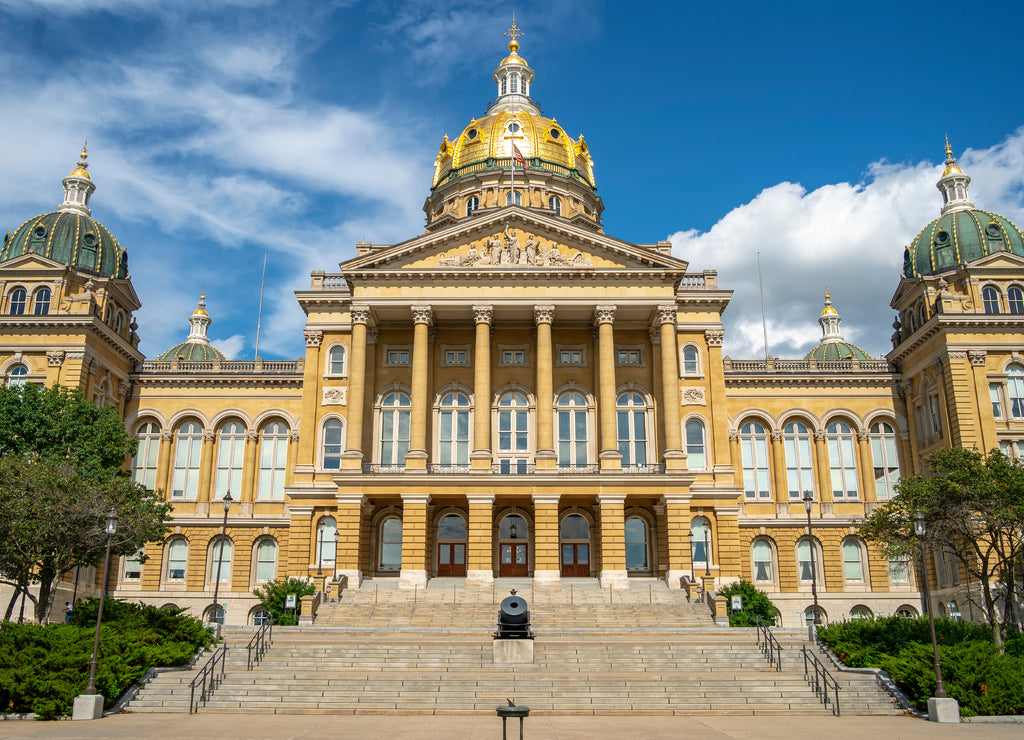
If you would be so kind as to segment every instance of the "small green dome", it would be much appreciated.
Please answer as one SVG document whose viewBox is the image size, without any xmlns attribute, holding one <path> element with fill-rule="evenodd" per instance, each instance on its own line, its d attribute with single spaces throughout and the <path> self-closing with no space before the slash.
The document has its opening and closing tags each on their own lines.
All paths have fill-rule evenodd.
<svg viewBox="0 0 1024 740">
<path fill-rule="evenodd" d="M 869 361 L 873 359 L 867 352 L 853 344 L 840 340 L 824 341 L 804 355 L 804 360 L 829 361 L 836 361 L 854 359 L 861 361 Z"/>
<path fill-rule="evenodd" d="M 903 273 L 907 277 L 918 277 L 943 273 L 955 269 L 958 265 L 970 263 L 993 253 L 1008 252 L 1024 257 L 1024 234 L 1011 222 L 1001 215 L 971 208 L 951 211 L 930 222 L 917 236 L 905 251 Z"/>
<path fill-rule="evenodd" d="M 155 360 L 162 361 L 170 361 L 176 358 L 186 361 L 200 362 L 205 361 L 212 361 L 216 359 L 223 361 L 227 360 L 225 355 L 209 343 L 197 342 L 183 342 L 172 347 L 159 355 Z"/>
<path fill-rule="evenodd" d="M 12 234 L 6 234 L 0 256 L 2 262 L 29 253 L 38 254 L 82 271 L 105 277 L 124 279 L 128 277 L 127 252 L 103 225 L 83 214 L 65 210 L 61 210 L 34 217 L 23 224 Z"/>
</svg>

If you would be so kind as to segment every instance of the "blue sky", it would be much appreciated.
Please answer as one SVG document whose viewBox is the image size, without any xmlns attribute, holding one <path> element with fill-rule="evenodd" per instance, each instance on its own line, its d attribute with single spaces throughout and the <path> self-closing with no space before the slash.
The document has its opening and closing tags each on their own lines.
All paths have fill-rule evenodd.
<svg viewBox="0 0 1024 740">
<path fill-rule="evenodd" d="M 260 355 L 289 359 L 303 354 L 302 313 L 293 298 L 315 268 L 334 272 L 360 239 L 389 244 L 421 233 L 432 164 L 442 135 L 456 136 L 494 95 L 491 71 L 503 55 L 512 9 L 525 33 L 520 51 L 537 73 L 532 93 L 572 136 L 583 133 L 591 148 L 608 234 L 641 244 L 669 238 L 694 270 L 718 268 L 720 284 L 737 292 L 726 314 L 726 353 L 737 358 L 763 354 L 756 254 L 761 253 L 772 355 L 792 358 L 805 352 L 821 336 L 816 321 L 827 282 L 847 336 L 876 356 L 888 350 L 892 313 L 887 304 L 897 284 L 903 248 L 938 211 L 943 136 L 948 133 L 978 205 L 1024 225 L 1024 112 L 1018 48 L 1024 13 L 1020 2 L 599 2 L 595 0 L 489 3 L 472 0 L 383 2 L 72 0 L 0 0 L 0 227 L 12 230 L 32 215 L 53 210 L 62 198 L 60 180 L 74 165 L 82 139 L 89 138 L 93 214 L 127 246 L 133 282 L 145 305 L 139 313 L 141 348 L 150 358 L 183 338 L 200 290 L 206 286 L 212 338 L 232 358 L 253 356 L 263 252 L 269 252 Z"/>
</svg>

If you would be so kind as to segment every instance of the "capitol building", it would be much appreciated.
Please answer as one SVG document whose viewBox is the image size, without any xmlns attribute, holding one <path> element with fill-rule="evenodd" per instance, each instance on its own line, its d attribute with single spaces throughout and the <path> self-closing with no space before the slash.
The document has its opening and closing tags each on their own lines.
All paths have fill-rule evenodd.
<svg viewBox="0 0 1024 740">
<path fill-rule="evenodd" d="M 205 295 L 182 325 L 182 342 L 151 359 L 140 354 L 135 315 L 145 299 L 132 286 L 125 247 L 93 217 L 93 182 L 85 156 L 63 180 L 64 198 L 57 210 L 9 227 L 0 252 L 0 372 L 5 383 L 61 383 L 118 409 L 140 446 L 130 465 L 136 479 L 174 504 L 167 537 L 111 568 L 109 584 L 116 598 L 183 607 L 210 620 L 217 590 L 228 624 L 250 624 L 262 616 L 253 588 L 282 576 L 311 577 L 319 587 L 358 589 L 386 577 L 411 590 L 441 577 L 488 589 L 505 578 L 530 579 L 537 590 L 593 578 L 614 591 L 640 579 L 658 579 L 673 589 L 714 589 L 744 578 L 768 593 L 786 627 L 813 617 L 813 583 L 822 621 L 922 612 L 920 567 L 886 557 L 858 534 L 858 524 L 935 450 L 956 447 L 1024 454 L 1024 236 L 1010 220 L 976 206 L 949 144 L 936 195 L 937 214 L 905 249 L 902 274 L 892 276 L 894 324 L 869 329 L 892 334 L 892 350 L 878 359 L 843 339 L 840 311 L 824 293 L 820 343 L 802 358 L 737 359 L 723 356 L 723 315 L 733 294 L 712 269 L 694 273 L 668 242 L 636 244 L 605 232 L 591 152 L 583 136 L 544 114 L 533 94 L 545 88 L 522 55 L 516 30 L 493 74 L 494 100 L 455 137 L 441 139 L 424 203 L 424 230 L 397 244 L 357 243 L 353 259 L 314 273 L 295 297 L 305 314 L 305 355 L 293 361 L 230 361 L 209 342 Z M 939 552 L 930 568 L 936 614 L 967 614 L 964 577 L 951 555 Z M 71 598 L 70 575 L 53 603 Z M 223 499 L 233 500 L 222 536 Z"/>
</svg>

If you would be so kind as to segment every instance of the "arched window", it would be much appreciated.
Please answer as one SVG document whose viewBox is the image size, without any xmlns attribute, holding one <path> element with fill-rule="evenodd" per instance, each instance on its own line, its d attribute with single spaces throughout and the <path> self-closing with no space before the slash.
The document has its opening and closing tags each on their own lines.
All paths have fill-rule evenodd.
<svg viewBox="0 0 1024 740">
<path fill-rule="evenodd" d="M 397 517 L 392 516 L 385 519 L 381 524 L 380 528 L 378 569 L 384 571 L 397 571 L 401 569 L 402 563 L 402 521 Z"/>
<path fill-rule="evenodd" d="M 768 452 L 768 438 L 764 427 L 756 421 L 744 423 L 740 430 L 740 442 L 743 471 L 745 498 L 750 499 L 767 499 L 771 498 Z"/>
<path fill-rule="evenodd" d="M 525 395 L 517 391 L 511 391 L 502 395 L 498 402 L 497 423 L 498 444 L 497 449 L 497 460 L 500 473 L 526 473 L 529 460 L 529 406 Z"/>
<path fill-rule="evenodd" d="M 842 547 L 844 580 L 849 583 L 864 583 L 863 549 L 858 541 L 852 538 L 849 538 L 843 541 Z"/>
<path fill-rule="evenodd" d="M 346 348 L 342 345 L 331 347 L 328 360 L 328 374 L 334 376 L 344 376 L 346 373 Z"/>
<path fill-rule="evenodd" d="M 699 374 L 699 353 L 697 348 L 692 345 L 685 345 L 682 350 L 682 354 L 683 376 L 695 376 Z"/>
<path fill-rule="evenodd" d="M 773 549 L 771 543 L 764 539 L 756 539 L 752 546 L 753 579 L 755 583 L 774 582 L 773 553 Z"/>
<path fill-rule="evenodd" d="M 140 426 L 136 433 L 138 440 L 138 447 L 132 462 L 133 480 L 151 491 L 155 490 L 156 477 L 158 468 L 158 463 L 160 439 L 160 430 L 155 422 L 147 422 Z"/>
<path fill-rule="evenodd" d="M 899 480 L 899 473 L 896 440 L 893 428 L 887 422 L 875 422 L 870 429 L 870 442 L 874 475 L 876 496 L 879 501 L 887 501 L 895 494 L 895 486 Z"/>
<path fill-rule="evenodd" d="M 685 425 L 685 441 L 687 457 L 687 468 L 697 470 L 703 470 L 707 468 L 705 437 L 705 430 L 703 422 L 698 419 L 688 419 Z"/>
<path fill-rule="evenodd" d="M 520 191 L 515 191 L 514 195 L 515 205 L 522 205 L 522 195 Z M 513 197 L 512 191 L 506 194 L 505 205 L 512 205 Z"/>
<path fill-rule="evenodd" d="M 322 453 L 323 459 L 322 466 L 324 470 L 340 470 L 340 463 L 343 446 L 343 424 L 341 420 L 333 418 L 326 421 L 323 428 L 323 436 Z"/>
<path fill-rule="evenodd" d="M 558 197 L 554 196 L 550 196 L 548 200 L 548 207 L 556 216 L 560 216 L 562 212 L 562 205 L 561 201 Z"/>
<path fill-rule="evenodd" d="M 648 549 L 648 529 L 647 522 L 642 518 L 635 515 L 626 519 L 625 528 L 626 567 L 628 571 L 646 571 L 650 569 Z"/>
<path fill-rule="evenodd" d="M 262 430 L 260 446 L 260 457 L 259 480 L 257 500 L 283 500 L 288 442 L 288 428 L 283 422 L 274 421 L 265 425 Z"/>
<path fill-rule="evenodd" d="M 405 459 L 409 450 L 410 434 L 411 403 L 409 397 L 403 392 L 391 392 L 386 395 L 381 405 L 380 416 L 380 448 L 379 461 L 382 466 L 405 468 Z"/>
<path fill-rule="evenodd" d="M 47 287 L 42 287 L 37 290 L 34 295 L 33 306 L 33 315 L 48 315 L 51 298 L 51 290 Z"/>
<path fill-rule="evenodd" d="M 218 580 L 222 583 L 230 583 L 231 579 L 233 548 L 233 544 L 230 538 L 226 536 L 218 536 L 211 542 L 210 553 L 209 582 L 214 583 Z"/>
<path fill-rule="evenodd" d="M 166 556 L 167 567 L 166 576 L 166 581 L 177 581 L 184 582 L 186 577 L 187 570 L 188 550 L 188 541 L 181 537 L 171 540 L 167 547 Z"/>
<path fill-rule="evenodd" d="M 787 473 L 787 485 L 790 499 L 795 500 L 802 499 L 806 493 L 814 494 L 813 452 L 811 434 L 806 426 L 800 422 L 789 422 L 784 426 L 783 435 L 783 443 Z"/>
<path fill-rule="evenodd" d="M 120 333 L 122 324 L 122 317 L 123 315 L 121 311 L 117 311 L 115 315 L 114 322 L 114 329 L 116 333 Z"/>
<path fill-rule="evenodd" d="M 204 618 L 204 623 L 214 623 L 223 625 L 225 613 L 223 607 L 217 604 L 213 604 L 206 611 Z"/>
<path fill-rule="evenodd" d="M 560 396 L 556 405 L 557 449 L 558 467 L 563 468 L 579 467 L 588 465 L 588 444 L 589 410 L 587 401 L 581 392 L 569 391 Z"/>
<path fill-rule="evenodd" d="M 1024 292 L 1019 286 L 1011 286 L 1007 292 L 1009 308 L 1009 313 L 1018 315 L 1024 314 Z"/>
<path fill-rule="evenodd" d="M 853 431 L 845 422 L 837 421 L 828 425 L 826 437 L 829 456 L 832 491 L 834 500 L 847 499 L 855 499 L 858 495 L 858 487 L 856 457 L 856 442 Z"/>
<path fill-rule="evenodd" d="M 852 608 L 850 615 L 852 621 L 864 621 L 873 619 L 873 614 L 869 608 L 859 605 Z"/>
<path fill-rule="evenodd" d="M 236 421 L 226 422 L 221 426 L 218 435 L 217 469 L 216 470 L 214 500 L 222 500 L 227 492 L 234 491 L 233 498 L 238 499 L 241 493 L 241 485 L 246 438 L 245 426 Z"/>
<path fill-rule="evenodd" d="M 317 528 L 317 560 L 318 564 L 335 562 L 336 557 L 337 535 L 337 526 L 336 521 L 333 517 L 325 516 L 320 519 Z"/>
<path fill-rule="evenodd" d="M 108 324 L 112 326 L 113 320 L 114 309 L 112 304 L 108 303 L 105 308 L 104 315 L 104 322 Z"/>
<path fill-rule="evenodd" d="M 821 552 L 819 544 L 815 541 L 813 545 L 813 569 L 812 565 L 812 543 L 806 536 L 797 541 L 797 560 L 799 581 L 807 583 L 811 583 L 814 578 L 812 574 L 816 574 L 819 590 L 823 585 L 821 574 Z"/>
<path fill-rule="evenodd" d="M 27 301 L 27 294 L 25 289 L 20 287 L 13 290 L 10 295 L 9 304 L 9 315 L 24 315 Z"/>
<path fill-rule="evenodd" d="M 8 373 L 8 387 L 24 386 L 27 382 L 28 368 L 24 365 L 19 364 L 12 367 Z"/>
<path fill-rule="evenodd" d="M 252 612 L 252 624 L 255 626 L 260 626 L 267 623 L 271 620 L 271 613 L 266 609 L 262 608 L 258 608 Z"/>
<path fill-rule="evenodd" d="M 983 288 L 982 293 L 985 314 L 1000 314 L 1000 296 L 998 290 L 991 286 Z"/>
<path fill-rule="evenodd" d="M 472 196 L 467 199 L 466 204 L 466 216 L 470 216 L 474 211 L 478 210 L 479 206 L 479 198 L 476 196 Z"/>
<path fill-rule="evenodd" d="M 897 608 L 896 612 L 896 616 L 904 618 L 917 618 L 917 612 L 915 608 L 909 605 L 904 604 Z"/>
<path fill-rule="evenodd" d="M 616 411 L 617 425 L 618 449 L 622 457 L 621 465 L 625 468 L 648 465 L 647 424 L 647 408 L 643 398 L 638 392 L 630 391 L 620 395 L 617 400 L 617 407 Z"/>
<path fill-rule="evenodd" d="M 257 544 L 256 549 L 255 582 L 266 582 L 274 580 L 276 573 L 276 565 L 278 548 L 275 540 L 271 538 L 263 538 Z"/>
<path fill-rule="evenodd" d="M 443 466 L 468 468 L 470 445 L 470 415 L 471 405 L 467 396 L 460 392 L 449 392 L 443 396 L 439 405 L 438 426 L 438 463 Z"/>
<path fill-rule="evenodd" d="M 713 562 L 713 539 L 709 520 L 703 517 L 697 517 L 691 521 L 691 547 L 693 568 L 696 572 L 697 567 L 707 569 Z"/>
<path fill-rule="evenodd" d="M 1007 368 L 1007 389 L 1011 414 L 1012 418 L 1019 419 L 1024 418 L 1024 370 L 1019 366 L 1014 365 Z"/>
<path fill-rule="evenodd" d="M 171 494 L 173 499 L 195 499 L 197 495 L 200 469 L 202 438 L 202 428 L 198 422 L 190 421 L 182 424 L 178 427 L 175 450 L 174 465 L 172 476 Z"/>
</svg>

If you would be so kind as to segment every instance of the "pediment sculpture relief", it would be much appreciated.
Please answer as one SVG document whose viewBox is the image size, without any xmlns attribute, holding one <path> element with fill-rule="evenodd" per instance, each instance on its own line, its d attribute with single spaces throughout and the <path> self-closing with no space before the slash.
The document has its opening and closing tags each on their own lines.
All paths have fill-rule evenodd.
<svg viewBox="0 0 1024 740">
<path fill-rule="evenodd" d="M 570 257 L 562 254 L 557 244 L 553 242 L 549 246 L 542 243 L 532 235 L 527 234 L 525 242 L 521 242 L 516 230 L 506 227 L 503 235 L 504 240 L 498 235 L 482 240 L 478 249 L 477 242 L 472 242 L 466 255 L 457 254 L 439 257 L 437 267 L 557 267 L 590 268 L 594 266 L 593 259 L 578 251 Z"/>
</svg>

